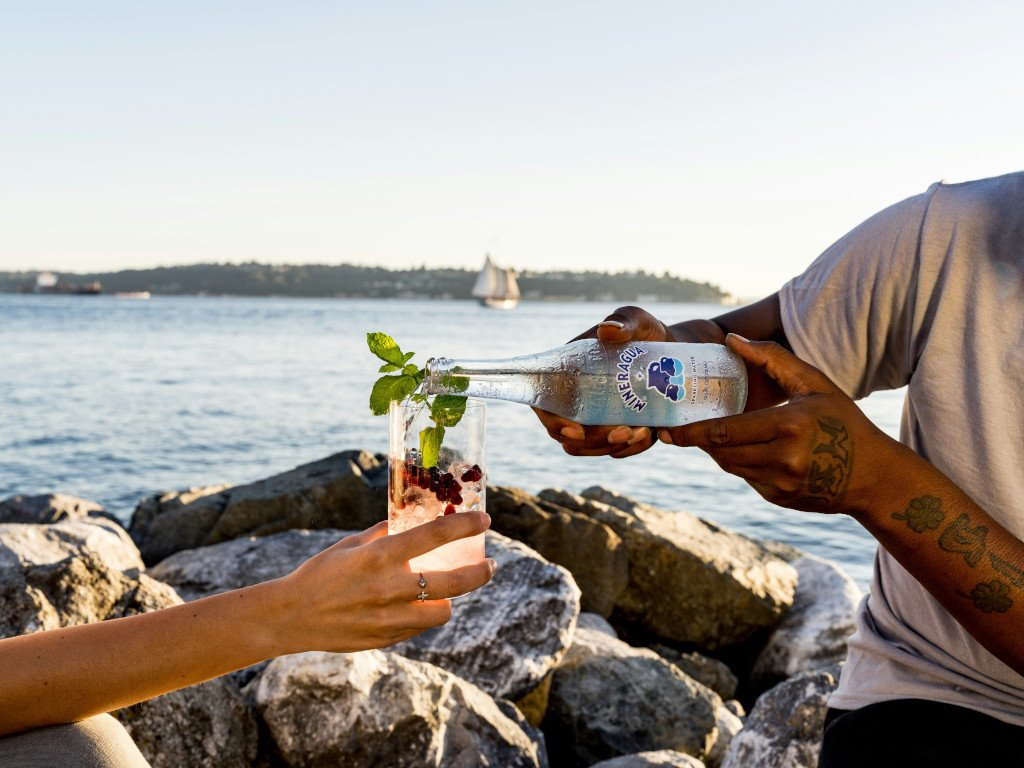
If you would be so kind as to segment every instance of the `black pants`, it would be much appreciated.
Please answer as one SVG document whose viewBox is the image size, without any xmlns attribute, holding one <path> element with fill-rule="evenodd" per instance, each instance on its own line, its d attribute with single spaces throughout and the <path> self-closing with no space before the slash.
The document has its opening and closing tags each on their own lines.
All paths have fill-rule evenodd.
<svg viewBox="0 0 1024 768">
<path fill-rule="evenodd" d="M 869 705 L 857 710 L 829 710 L 824 723 L 824 740 L 818 764 L 819 768 L 928 768 L 932 767 L 983 768 L 990 766 L 1024 766 L 1024 728 L 1012 725 L 972 710 L 952 705 L 923 700 L 896 700 Z"/>
</svg>

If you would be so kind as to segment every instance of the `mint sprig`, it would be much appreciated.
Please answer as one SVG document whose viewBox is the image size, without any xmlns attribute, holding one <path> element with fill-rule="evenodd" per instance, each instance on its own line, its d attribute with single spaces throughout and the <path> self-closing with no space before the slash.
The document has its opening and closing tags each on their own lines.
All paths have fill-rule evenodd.
<svg viewBox="0 0 1024 768">
<path fill-rule="evenodd" d="M 404 353 L 391 336 L 380 332 L 367 333 L 367 343 L 371 352 L 384 362 L 378 371 L 385 374 L 374 383 L 370 396 L 370 410 L 375 415 L 387 414 L 392 401 L 401 402 L 407 400 L 418 403 L 428 403 L 427 395 L 419 390 L 425 377 L 425 368 L 419 368 L 409 362 L 415 353 Z M 455 426 L 460 420 L 465 411 L 467 397 L 458 395 L 438 395 L 429 403 L 430 413 L 434 426 L 424 428 L 420 433 L 420 450 L 422 466 L 426 468 L 436 466 L 444 436 L 445 427 Z M 469 382 L 462 377 L 457 377 L 454 382 L 464 390 Z"/>
</svg>

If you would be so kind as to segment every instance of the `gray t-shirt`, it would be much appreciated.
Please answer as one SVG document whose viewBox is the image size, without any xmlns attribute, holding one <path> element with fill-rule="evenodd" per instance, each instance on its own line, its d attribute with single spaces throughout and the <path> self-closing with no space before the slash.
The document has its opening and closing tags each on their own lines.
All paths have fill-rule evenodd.
<svg viewBox="0 0 1024 768">
<path fill-rule="evenodd" d="M 880 389 L 907 387 L 900 440 L 942 471 L 1013 535 L 1024 540 L 1024 393 L 1024 172 L 960 184 L 937 183 L 923 194 L 897 204 L 872 217 L 829 248 L 802 274 L 780 290 L 783 325 L 796 355 L 823 370 L 854 400 Z M 829 705 L 848 710 L 884 700 L 919 698 L 965 706 L 1017 725 L 1024 725 L 1024 678 L 986 651 L 882 546 L 876 552 L 872 588 L 860 607 L 846 665 Z M 1024 589 L 1012 589 L 1012 599 L 1024 599 Z"/>
</svg>

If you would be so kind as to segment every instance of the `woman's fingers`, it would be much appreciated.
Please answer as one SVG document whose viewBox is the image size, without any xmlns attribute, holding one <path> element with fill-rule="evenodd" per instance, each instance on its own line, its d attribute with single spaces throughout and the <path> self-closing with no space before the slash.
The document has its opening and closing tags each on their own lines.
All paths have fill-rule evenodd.
<svg viewBox="0 0 1024 768">
<path fill-rule="evenodd" d="M 384 520 L 361 532 L 344 537 L 334 544 L 331 548 L 340 549 L 349 549 L 361 546 L 382 537 L 387 535 L 388 527 L 388 522 Z"/>
<path fill-rule="evenodd" d="M 480 562 L 444 571 L 426 571 L 421 573 L 415 572 L 410 575 L 408 585 L 397 598 L 402 599 L 419 599 L 419 595 L 424 594 L 423 602 L 434 600 L 448 599 L 466 594 L 488 583 L 496 570 L 496 562 L 490 558 Z"/>
<path fill-rule="evenodd" d="M 478 511 L 471 511 L 443 516 L 390 537 L 380 543 L 387 549 L 387 557 L 406 561 L 455 540 L 483 533 L 490 526 L 490 518 L 486 513 Z"/>
</svg>

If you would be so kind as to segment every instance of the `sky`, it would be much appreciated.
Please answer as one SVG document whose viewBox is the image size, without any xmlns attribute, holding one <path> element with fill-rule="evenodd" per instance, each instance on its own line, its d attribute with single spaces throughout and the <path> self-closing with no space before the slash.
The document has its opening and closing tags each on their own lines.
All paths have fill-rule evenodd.
<svg viewBox="0 0 1024 768">
<path fill-rule="evenodd" d="M 201 262 L 350 263 L 390 266 L 480 266 L 485 252 L 516 269 L 645 270 L 709 282 L 745 299 L 770 294 L 845 232 L 881 208 L 919 192 L 938 179 L 960 181 L 1020 170 L 1024 143 L 1024 4 L 1017 2 L 732 2 L 429 2 L 137 2 L 0 2 L 0 269 L 89 272 Z"/>
</svg>

